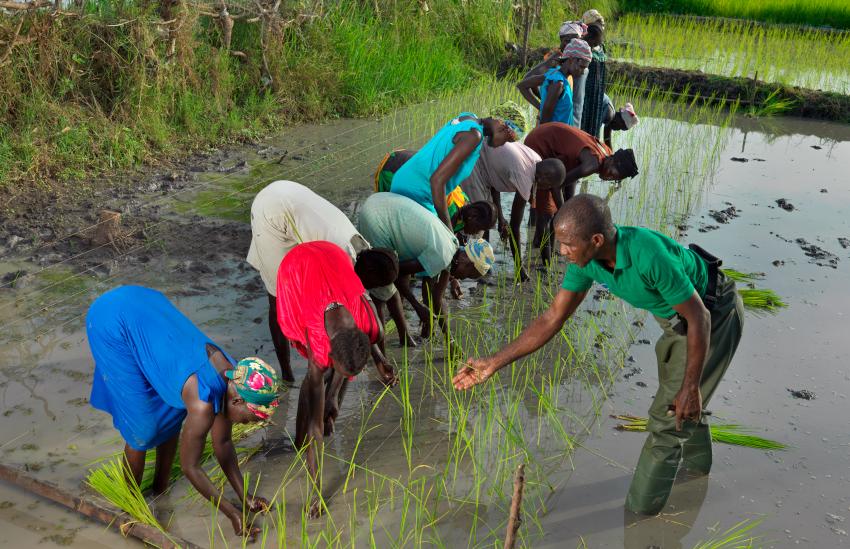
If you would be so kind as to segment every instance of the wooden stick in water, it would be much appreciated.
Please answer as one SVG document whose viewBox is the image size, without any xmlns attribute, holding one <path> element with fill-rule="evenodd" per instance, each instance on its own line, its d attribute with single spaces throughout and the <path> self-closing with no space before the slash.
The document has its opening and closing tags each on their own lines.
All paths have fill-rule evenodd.
<svg viewBox="0 0 850 549">
<path fill-rule="evenodd" d="M 129 535 L 149 544 L 166 549 L 201 549 L 199 546 L 177 537 L 167 535 L 153 527 L 143 524 L 127 520 L 126 515 L 111 510 L 97 503 L 72 494 L 52 483 L 36 479 L 20 469 L 0 463 L 0 480 L 6 481 L 34 494 L 44 497 L 117 530 L 125 536 Z"/>
<path fill-rule="evenodd" d="M 514 484 L 514 488 L 508 522 L 504 549 L 513 549 L 515 545 L 517 533 L 521 525 L 521 507 L 523 491 L 525 481 L 524 474 L 524 464 L 520 464 L 515 471 Z"/>
</svg>

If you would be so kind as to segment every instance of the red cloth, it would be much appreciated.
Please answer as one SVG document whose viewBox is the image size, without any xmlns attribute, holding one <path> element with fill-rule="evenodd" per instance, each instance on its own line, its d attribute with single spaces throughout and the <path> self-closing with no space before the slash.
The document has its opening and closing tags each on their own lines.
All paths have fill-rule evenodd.
<svg viewBox="0 0 850 549">
<path fill-rule="evenodd" d="M 314 241 L 297 245 L 282 259 L 277 276 L 277 311 L 279 328 L 303 357 L 308 358 L 307 337 L 309 341 L 315 363 L 322 368 L 331 367 L 330 342 L 325 327 L 325 312 L 329 304 L 336 302 L 341 303 L 353 317 L 358 328 L 368 336 L 371 343 L 377 343 L 380 329 L 364 287 L 355 273 L 351 259 L 339 246 L 327 241 Z"/>
</svg>

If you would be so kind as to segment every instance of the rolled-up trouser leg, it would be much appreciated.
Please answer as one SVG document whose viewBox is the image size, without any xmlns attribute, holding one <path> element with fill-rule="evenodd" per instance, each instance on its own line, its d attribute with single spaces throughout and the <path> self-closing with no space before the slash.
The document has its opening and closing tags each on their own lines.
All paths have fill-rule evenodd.
<svg viewBox="0 0 850 549">
<path fill-rule="evenodd" d="M 707 473 L 711 466 L 711 445 L 710 430 L 707 425 L 685 422 L 682 431 L 676 431 L 675 418 L 667 416 L 667 408 L 681 387 L 687 360 L 687 337 L 673 332 L 669 320 L 656 318 L 664 331 L 656 346 L 658 365 L 659 388 L 649 411 L 648 437 L 641 454 L 626 502 L 626 507 L 635 512 L 655 514 L 663 508 L 673 484 L 680 459 L 684 460 L 685 466 L 692 470 Z M 703 370 L 700 386 L 704 406 L 710 400 L 729 365 L 740 341 L 743 327 L 743 306 L 732 281 L 722 277 L 718 302 L 711 314 L 712 327 L 709 348 Z"/>
</svg>

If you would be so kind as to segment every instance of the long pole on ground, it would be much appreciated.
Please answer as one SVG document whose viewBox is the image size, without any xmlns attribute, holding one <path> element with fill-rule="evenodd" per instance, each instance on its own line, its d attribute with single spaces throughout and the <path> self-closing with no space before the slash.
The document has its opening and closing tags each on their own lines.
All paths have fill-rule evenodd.
<svg viewBox="0 0 850 549">
<path fill-rule="evenodd" d="M 517 533 L 521 525 L 521 507 L 523 491 L 525 481 L 524 474 L 524 464 L 520 464 L 515 471 L 514 480 L 514 487 L 504 546 L 504 549 L 513 549 L 515 545 Z"/>
<path fill-rule="evenodd" d="M 125 536 L 129 535 L 149 544 L 166 549 L 202 549 L 198 546 L 180 538 L 168 535 L 154 527 L 136 522 L 126 520 L 126 515 L 113 511 L 94 502 L 72 494 L 52 483 L 36 479 L 20 469 L 0 463 L 0 479 L 15 485 L 27 491 L 51 500 L 117 530 Z"/>
</svg>

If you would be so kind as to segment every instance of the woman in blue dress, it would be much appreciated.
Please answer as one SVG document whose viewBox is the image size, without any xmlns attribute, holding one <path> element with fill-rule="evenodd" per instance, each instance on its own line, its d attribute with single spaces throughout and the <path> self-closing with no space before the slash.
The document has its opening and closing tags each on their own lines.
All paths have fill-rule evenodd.
<svg viewBox="0 0 850 549">
<path fill-rule="evenodd" d="M 88 341 L 95 363 L 94 379 L 90 399 L 91 405 L 112 415 L 114 424 L 126 442 L 124 452 L 129 474 L 141 484 L 147 450 L 157 448 L 153 491 L 162 493 L 168 486 L 171 467 L 179 444 L 181 467 L 187 478 L 203 497 L 215 503 L 230 520 L 237 534 L 254 536 L 260 528 L 249 528 L 243 521 L 243 512 L 224 498 L 202 469 L 200 461 L 207 435 L 211 436 L 215 457 L 240 500 L 245 492 L 231 435 L 232 424 L 267 420 L 278 405 L 278 376 L 274 370 L 258 358 L 246 358 L 237 363 L 201 331 L 158 291 L 138 286 L 122 286 L 106 292 L 91 304 L 86 319 Z M 252 513 L 267 509 L 269 503 L 264 498 L 247 495 L 243 503 Z"/>
<path fill-rule="evenodd" d="M 479 119 L 475 114 L 464 112 L 443 126 L 428 143 L 399 168 L 392 179 L 391 192 L 407 196 L 438 216 L 448 228 L 452 230 L 452 223 L 448 211 L 447 196 L 459 186 L 462 181 L 469 177 L 478 158 L 486 137 L 487 146 L 498 147 L 507 142 L 516 140 L 516 131 L 511 127 L 512 123 L 494 118 Z"/>
</svg>

